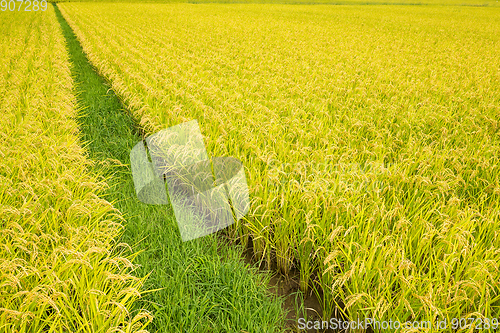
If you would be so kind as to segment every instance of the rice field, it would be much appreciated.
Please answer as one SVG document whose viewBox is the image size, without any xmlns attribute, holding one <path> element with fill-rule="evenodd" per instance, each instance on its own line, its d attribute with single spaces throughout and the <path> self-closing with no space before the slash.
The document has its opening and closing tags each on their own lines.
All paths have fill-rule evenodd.
<svg viewBox="0 0 500 333">
<path fill-rule="evenodd" d="M 144 311 L 128 312 L 135 300 L 141 296 L 143 280 L 134 276 L 132 260 L 136 254 L 125 256 L 123 250 L 126 244 L 117 244 L 116 239 L 122 232 L 123 217 L 110 203 L 99 196 L 107 185 L 89 171 L 92 166 L 82 146 L 75 118 L 77 112 L 66 46 L 52 6 L 43 12 L 0 12 L 0 19 L 0 200 L 0 332 L 144 332 L 152 317 Z"/>
<path fill-rule="evenodd" d="M 320 294 L 325 319 L 338 307 L 349 319 L 406 320 L 431 321 L 458 318 L 498 318 L 500 314 L 499 159 L 500 137 L 500 13 L 498 9 L 454 6 L 329 6 L 222 4 L 65 3 L 58 5 L 91 61 L 149 134 L 184 121 L 198 119 L 210 156 L 234 156 L 244 163 L 251 194 L 251 211 L 244 221 L 230 231 L 233 238 L 252 245 L 256 254 L 270 267 L 275 266 L 285 274 L 299 269 L 302 291 Z"/>
</svg>

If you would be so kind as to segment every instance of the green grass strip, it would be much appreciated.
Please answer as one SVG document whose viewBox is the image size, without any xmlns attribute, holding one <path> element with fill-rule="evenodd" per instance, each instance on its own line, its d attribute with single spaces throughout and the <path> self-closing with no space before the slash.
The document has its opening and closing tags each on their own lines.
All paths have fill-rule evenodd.
<svg viewBox="0 0 500 333">
<path fill-rule="evenodd" d="M 91 159 L 98 161 L 95 171 L 107 179 L 108 187 L 106 198 L 125 215 L 126 222 L 122 241 L 132 245 L 134 251 L 140 252 L 135 261 L 139 268 L 134 272 L 137 277 L 149 276 L 145 285 L 146 293 L 133 310 L 138 312 L 142 307 L 148 310 L 156 317 L 147 329 L 159 332 L 283 332 L 285 315 L 281 300 L 271 296 L 267 290 L 268 276 L 241 262 L 241 247 L 221 245 L 215 234 L 185 243 L 181 241 L 173 213 L 169 207 L 142 204 L 136 198 L 130 169 L 129 154 L 131 149 L 141 138 L 136 122 L 122 106 L 115 94 L 91 66 L 73 32 L 55 5 L 56 13 L 66 39 L 70 58 L 78 105 L 80 110 L 78 124 Z"/>
</svg>

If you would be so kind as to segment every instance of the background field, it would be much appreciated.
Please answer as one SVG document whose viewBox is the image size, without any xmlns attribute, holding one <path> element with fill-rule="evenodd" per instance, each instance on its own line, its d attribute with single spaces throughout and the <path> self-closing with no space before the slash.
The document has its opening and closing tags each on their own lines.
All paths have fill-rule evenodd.
<svg viewBox="0 0 500 333">
<path fill-rule="evenodd" d="M 53 2 L 57 3 L 62 2 L 89 2 L 120 3 L 179 3 L 202 4 L 218 3 L 221 4 L 280 4 L 303 5 L 400 5 L 423 6 L 451 6 L 493 7 L 500 7 L 500 1 L 496 0 L 313 0 L 309 1 L 301 0 L 216 0 L 143 0 L 131 0 L 127 1 L 117 0 L 92 0 L 88 1 L 84 0 L 51 0 L 48 2 Z"/>
<path fill-rule="evenodd" d="M 286 274 L 295 268 L 300 269 L 302 290 L 316 289 L 322 296 L 326 319 L 338 304 L 351 319 L 369 317 L 390 320 L 431 320 L 468 316 L 499 316 L 499 176 L 500 71 L 499 9 L 452 6 L 302 6 L 269 5 L 111 4 L 67 3 L 59 6 L 92 62 L 149 133 L 189 120 L 197 118 L 206 137 L 207 150 L 214 156 L 233 156 L 243 161 L 251 189 L 252 210 L 245 222 L 231 232 L 244 243 L 250 240 L 256 253 Z"/>
</svg>

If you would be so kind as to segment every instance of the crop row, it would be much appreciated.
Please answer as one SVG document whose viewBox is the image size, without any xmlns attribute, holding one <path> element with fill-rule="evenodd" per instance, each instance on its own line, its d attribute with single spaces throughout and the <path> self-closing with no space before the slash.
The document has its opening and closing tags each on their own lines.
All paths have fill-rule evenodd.
<svg viewBox="0 0 500 333">
<path fill-rule="evenodd" d="M 115 239 L 122 231 L 120 214 L 110 203 L 98 197 L 106 185 L 90 172 L 91 164 L 81 146 L 76 121 L 76 107 L 69 61 L 64 39 L 53 8 L 49 7 L 46 12 L 7 12 L 0 14 L 0 269 L 0 332 L 102 332 L 119 330 L 133 332 L 143 329 L 150 319 L 149 315 L 143 312 L 131 314 L 127 311 L 140 294 L 142 280 L 133 276 L 132 256 L 119 255 L 126 244 L 116 244 Z"/>
</svg>

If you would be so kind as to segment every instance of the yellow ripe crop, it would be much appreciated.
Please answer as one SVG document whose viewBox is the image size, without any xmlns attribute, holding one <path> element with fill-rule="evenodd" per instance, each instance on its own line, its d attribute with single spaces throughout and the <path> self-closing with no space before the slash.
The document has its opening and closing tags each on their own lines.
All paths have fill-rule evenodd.
<svg viewBox="0 0 500 333">
<path fill-rule="evenodd" d="M 68 57 L 63 37 L 53 9 L 49 7 L 46 12 L 2 12 L 0 18 L 0 266 L 0 332 L 76 332 L 137 331 L 144 327 L 148 315 L 143 312 L 132 318 L 126 309 L 137 297 L 143 281 L 128 274 L 133 267 L 128 259 L 120 257 L 114 252 L 117 247 L 113 240 L 122 230 L 120 214 L 106 201 L 97 196 L 105 185 L 89 173 L 89 163 L 80 144 L 74 118 L 76 114 Z"/>
<path fill-rule="evenodd" d="M 341 6 L 108 4 L 61 4 L 61 11 L 78 36 L 89 58 L 150 133 L 192 119 L 197 119 L 206 138 L 207 150 L 214 156 L 235 156 L 246 166 L 252 201 L 251 212 L 233 235 L 252 242 L 257 253 L 270 264 L 274 260 L 285 273 L 298 266 L 303 290 L 321 286 L 326 319 L 339 303 L 350 319 L 370 317 L 380 320 L 434 320 L 471 316 L 498 317 L 500 294 L 499 182 L 500 114 L 500 18 L 498 8 L 418 6 Z"/>
</svg>

